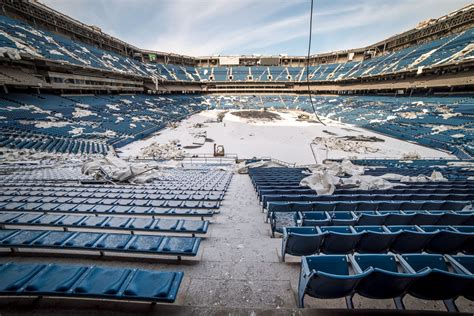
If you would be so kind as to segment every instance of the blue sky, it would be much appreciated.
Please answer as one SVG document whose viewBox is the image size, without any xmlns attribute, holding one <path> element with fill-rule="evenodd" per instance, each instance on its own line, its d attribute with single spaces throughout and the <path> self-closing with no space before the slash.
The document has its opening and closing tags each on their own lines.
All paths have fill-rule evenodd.
<svg viewBox="0 0 474 316">
<path fill-rule="evenodd" d="M 256 54 L 275 55 L 281 54 L 298 55 L 306 55 L 307 48 L 310 0 L 39 0 L 43 3 L 85 23 L 101 27 L 103 31 L 141 48 L 195 56 Z M 362 47 L 373 43 L 416 26 L 420 21 L 441 16 L 471 3 L 469 0 L 315 0 L 312 53 L 317 53 Z"/>
</svg>

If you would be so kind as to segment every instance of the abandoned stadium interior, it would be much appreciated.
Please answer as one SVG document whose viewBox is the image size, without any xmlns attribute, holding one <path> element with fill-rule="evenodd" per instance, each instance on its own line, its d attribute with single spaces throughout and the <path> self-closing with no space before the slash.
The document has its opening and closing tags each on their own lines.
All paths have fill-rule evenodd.
<svg viewBox="0 0 474 316">
<path fill-rule="evenodd" d="M 0 238 L 0 314 L 114 314 L 145 313 L 169 315 L 321 315 L 353 313 L 474 313 L 474 5 L 469 5 L 370 46 L 309 56 L 187 56 L 138 48 L 36 1 L 0 0 Z"/>
</svg>

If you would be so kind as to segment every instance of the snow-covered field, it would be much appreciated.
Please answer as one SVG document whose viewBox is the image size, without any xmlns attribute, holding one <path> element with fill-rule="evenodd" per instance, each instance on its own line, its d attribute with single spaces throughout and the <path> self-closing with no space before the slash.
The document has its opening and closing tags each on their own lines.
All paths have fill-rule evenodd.
<svg viewBox="0 0 474 316">
<path fill-rule="evenodd" d="M 451 158 L 456 158 L 447 153 L 378 134 L 355 126 L 323 118 L 327 126 L 317 123 L 297 120 L 298 115 L 307 113 L 295 110 L 289 111 L 271 111 L 279 114 L 282 119 L 271 121 L 247 119 L 232 115 L 232 110 L 227 113 L 221 123 L 215 122 L 218 114 L 224 110 L 208 110 L 195 115 L 181 122 L 177 128 L 169 128 L 145 140 L 138 141 L 121 148 L 120 157 L 138 156 L 142 149 L 155 142 L 162 144 L 175 140 L 190 154 L 212 154 L 214 142 L 219 145 L 224 145 L 226 153 L 237 154 L 239 158 L 270 157 L 297 164 L 310 164 L 315 162 L 310 145 L 311 141 L 316 137 L 330 138 L 356 135 L 375 136 L 384 140 L 384 142 L 366 142 L 354 144 L 348 144 L 357 149 L 349 152 L 338 149 L 326 150 L 322 144 L 315 146 L 318 162 L 326 158 L 373 158 L 377 157 L 394 158 L 400 158 L 409 153 L 416 153 L 423 158 L 432 158 L 436 157 Z M 200 148 L 193 143 L 195 135 L 203 132 L 206 131 L 208 140 Z M 204 124 L 203 128 L 194 126 L 198 123 Z M 188 146 L 196 147 L 198 148 L 184 148 Z M 361 149 L 364 145 L 368 150 Z"/>
</svg>

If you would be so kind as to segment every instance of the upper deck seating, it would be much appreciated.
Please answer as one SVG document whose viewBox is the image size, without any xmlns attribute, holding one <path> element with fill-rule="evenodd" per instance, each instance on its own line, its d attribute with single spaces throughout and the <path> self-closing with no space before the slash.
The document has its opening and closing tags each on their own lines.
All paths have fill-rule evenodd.
<svg viewBox="0 0 474 316">
<path fill-rule="evenodd" d="M 96 69 L 103 71 L 112 72 L 142 77 L 153 77 L 169 81 L 195 81 L 208 80 L 212 75 L 215 81 L 264 81 L 268 80 L 281 81 L 300 81 L 306 78 L 306 67 L 277 66 L 267 67 L 256 66 L 252 67 L 242 66 L 215 66 L 209 69 L 175 64 L 160 64 L 155 61 L 145 63 L 123 55 L 74 40 L 6 16 L 0 14 L 0 27 L 4 33 L 0 37 L 0 43 L 4 46 L 16 51 L 21 54 L 38 59 L 45 59 L 53 62 Z M 471 54 L 468 48 L 474 35 L 474 28 L 463 32 L 395 51 L 390 51 L 360 62 L 349 61 L 342 63 L 328 63 L 309 67 L 308 78 L 313 81 L 332 81 L 368 77 L 405 71 L 417 71 L 419 67 L 428 68 L 444 64 L 457 63 L 469 60 Z"/>
</svg>

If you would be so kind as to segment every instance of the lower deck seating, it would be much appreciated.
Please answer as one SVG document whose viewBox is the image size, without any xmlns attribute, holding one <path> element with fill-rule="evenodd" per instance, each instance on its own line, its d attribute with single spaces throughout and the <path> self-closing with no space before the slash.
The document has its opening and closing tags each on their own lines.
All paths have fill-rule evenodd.
<svg viewBox="0 0 474 316">
<path fill-rule="evenodd" d="M 127 269 L 129 261 L 158 260 L 178 258 L 173 264 L 178 264 L 185 258 L 196 262 L 202 238 L 195 236 L 207 234 L 210 222 L 203 217 L 211 217 L 217 212 L 233 174 L 209 166 L 168 170 L 163 170 L 158 180 L 144 184 L 108 184 L 82 175 L 76 161 L 70 164 L 62 160 L 59 173 L 56 161 L 36 164 L 4 164 L 0 169 L 6 176 L 0 179 L 0 253 L 13 262 L 0 265 L 0 296 L 42 296 L 156 302 L 174 302 L 184 273 L 133 269 Z M 84 256 L 102 266 L 68 266 L 56 264 L 58 256 L 64 260 L 75 260 Z M 43 257 L 40 264 L 20 264 L 18 257 L 23 255 Z M 103 267 L 103 259 L 112 259 L 121 269 Z M 192 221 L 190 217 L 201 217 Z"/>
<path fill-rule="evenodd" d="M 183 272 L 175 272 L 134 269 L 120 269 L 108 267 L 51 264 L 29 264 L 7 263 L 0 265 L 0 296 L 45 296 L 71 298 L 80 298 L 136 301 L 163 302 L 171 303 L 175 301 L 183 276 Z"/>
<path fill-rule="evenodd" d="M 347 307 L 353 308 L 352 298 L 356 294 L 373 299 L 393 299 L 397 309 L 405 309 L 403 299 L 406 294 L 425 300 L 443 300 L 448 311 L 457 311 L 455 300 L 461 296 L 474 301 L 474 224 L 473 195 L 474 181 L 467 180 L 468 171 L 458 168 L 450 167 L 442 170 L 449 172 L 448 181 L 413 183 L 393 182 L 394 188 L 386 190 L 363 190 L 338 187 L 332 195 L 317 195 L 307 188 L 299 186 L 297 178 L 301 170 L 290 168 L 272 168 L 249 171 L 263 208 L 267 210 L 266 219 L 270 221 L 273 237 L 276 231 L 282 233 L 281 256 L 284 262 L 287 255 L 302 256 L 298 293 L 298 305 L 303 308 L 305 295 L 323 299 L 346 298 Z M 414 175 L 417 171 L 415 166 L 409 170 L 401 168 L 401 175 Z M 431 162 L 427 162 L 424 171 L 428 175 Z M 398 165 L 393 165 L 389 172 L 397 173 Z M 445 161 L 435 161 L 441 166 Z M 413 165 L 422 163 L 416 160 Z"/>
<path fill-rule="evenodd" d="M 143 254 L 181 256 L 196 256 L 198 251 L 201 239 L 198 237 L 183 237 L 151 235 L 140 235 L 107 233 L 85 232 L 46 231 L 36 230 L 0 230 L 0 248 L 32 250 L 37 249 L 48 249 L 49 253 L 67 250 L 105 252 L 124 253 Z"/>
<path fill-rule="evenodd" d="M 298 307 L 304 307 L 304 298 L 307 294 L 312 297 L 323 299 L 346 298 L 346 302 L 349 308 L 353 308 L 352 298 L 355 294 L 374 299 L 394 299 L 397 308 L 404 309 L 403 297 L 408 294 L 424 300 L 443 300 L 449 311 L 457 311 L 454 300 L 461 296 L 473 300 L 474 276 L 472 272 L 474 256 L 445 256 L 433 254 L 408 254 L 402 255 L 360 254 L 355 256 L 326 255 L 303 257 L 301 267 L 298 291 Z"/>
</svg>

